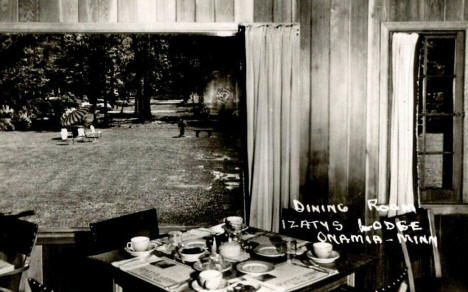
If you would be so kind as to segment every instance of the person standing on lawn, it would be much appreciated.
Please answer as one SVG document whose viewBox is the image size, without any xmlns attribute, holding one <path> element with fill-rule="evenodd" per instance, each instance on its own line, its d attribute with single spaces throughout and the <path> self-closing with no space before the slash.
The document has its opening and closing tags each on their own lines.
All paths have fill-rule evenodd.
<svg viewBox="0 0 468 292">
<path fill-rule="evenodd" d="M 179 136 L 177 137 L 185 137 L 185 131 L 186 123 L 181 117 L 178 122 L 179 132 Z"/>
</svg>

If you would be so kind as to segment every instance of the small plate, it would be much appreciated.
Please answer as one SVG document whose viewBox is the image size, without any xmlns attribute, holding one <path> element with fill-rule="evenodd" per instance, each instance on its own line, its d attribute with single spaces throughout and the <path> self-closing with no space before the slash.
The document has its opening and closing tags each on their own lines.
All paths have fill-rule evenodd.
<svg viewBox="0 0 468 292">
<path fill-rule="evenodd" d="M 274 265 L 270 263 L 262 261 L 253 260 L 249 260 L 244 262 L 239 263 L 236 267 L 238 271 L 247 274 L 256 276 L 258 275 L 262 275 L 270 272 L 274 270 Z"/>
<path fill-rule="evenodd" d="M 340 256 L 340 254 L 336 251 L 333 250 L 330 254 L 330 257 L 326 258 L 320 258 L 315 256 L 312 251 L 309 250 L 306 254 L 307 257 L 317 263 L 326 264 L 332 263 L 337 260 Z"/>
<path fill-rule="evenodd" d="M 229 262 L 225 260 L 222 266 L 217 266 L 214 268 L 209 268 L 212 269 L 217 270 L 221 272 L 224 272 L 230 270 L 232 267 L 232 263 Z M 208 270 L 209 262 L 202 262 L 198 261 L 194 264 L 193 268 L 198 271 Z"/>
<path fill-rule="evenodd" d="M 272 245 L 262 244 L 253 249 L 255 254 L 265 257 L 281 257 L 285 255 L 285 253 L 283 252 L 279 252 L 277 247 L 276 247 Z"/>
<path fill-rule="evenodd" d="M 129 253 L 131 255 L 137 257 L 146 257 L 150 255 L 153 251 L 155 251 L 158 246 L 157 245 L 157 244 L 150 242 L 150 244 L 148 250 L 144 251 L 134 251 L 134 250 L 127 247 L 125 247 L 125 251 Z"/>
<path fill-rule="evenodd" d="M 206 291 L 213 292 L 226 292 L 227 290 L 227 281 L 225 280 L 224 288 L 217 289 L 213 289 L 207 290 L 209 289 L 203 289 L 205 288 L 201 287 L 197 280 L 193 280 L 195 281 L 192 281 L 191 285 L 194 290 L 201 292 L 208 292 Z"/>
</svg>

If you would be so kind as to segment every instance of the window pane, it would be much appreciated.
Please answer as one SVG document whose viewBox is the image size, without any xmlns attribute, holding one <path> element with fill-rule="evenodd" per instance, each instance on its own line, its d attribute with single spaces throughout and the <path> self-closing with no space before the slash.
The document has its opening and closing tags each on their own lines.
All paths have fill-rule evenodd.
<svg viewBox="0 0 468 292">
<path fill-rule="evenodd" d="M 418 164 L 419 170 L 420 183 L 422 188 L 451 189 L 452 187 L 452 172 L 453 160 L 452 155 L 419 155 L 419 160 Z"/>
<path fill-rule="evenodd" d="M 450 38 L 429 38 L 427 42 L 427 75 L 453 75 L 454 63 L 454 58 L 455 40 Z"/>
<path fill-rule="evenodd" d="M 453 117 L 427 117 L 426 122 L 426 147 L 425 151 L 433 151 L 427 148 L 437 148 L 437 143 L 442 140 L 443 145 L 443 151 L 449 152 L 453 150 Z M 427 134 L 437 134 L 432 136 Z"/>
<path fill-rule="evenodd" d="M 453 112 L 453 78 L 447 78 L 439 79 L 429 78 L 427 82 L 426 108 L 426 113 L 448 113 Z"/>
</svg>

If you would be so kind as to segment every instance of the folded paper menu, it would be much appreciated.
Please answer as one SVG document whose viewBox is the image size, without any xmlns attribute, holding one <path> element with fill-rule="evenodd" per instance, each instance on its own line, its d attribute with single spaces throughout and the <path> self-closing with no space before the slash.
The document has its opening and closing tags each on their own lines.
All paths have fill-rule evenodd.
<svg viewBox="0 0 468 292">
<path fill-rule="evenodd" d="M 277 291 L 285 291 L 283 292 L 291 291 L 302 288 L 317 282 L 338 273 L 338 271 L 330 269 L 328 273 L 321 272 L 301 266 L 290 264 L 286 262 L 276 265 L 274 270 L 267 274 L 262 276 L 258 279 L 254 279 L 248 276 L 243 276 L 249 280 L 256 280 L 259 285 L 264 287 L 258 291 L 266 291 L 270 290 Z"/>
<path fill-rule="evenodd" d="M 166 257 L 162 257 L 159 261 L 154 262 L 141 266 L 139 266 L 133 269 L 126 270 L 126 272 L 131 274 L 156 286 L 166 289 L 173 289 L 187 282 L 191 279 L 191 274 L 195 272 L 191 267 L 175 261 Z"/>
</svg>

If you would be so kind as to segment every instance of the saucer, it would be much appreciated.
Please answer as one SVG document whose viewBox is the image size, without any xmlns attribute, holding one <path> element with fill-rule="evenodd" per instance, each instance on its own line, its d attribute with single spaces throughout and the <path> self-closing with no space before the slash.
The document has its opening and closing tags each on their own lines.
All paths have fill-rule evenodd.
<svg viewBox="0 0 468 292">
<path fill-rule="evenodd" d="M 315 256 L 312 251 L 309 250 L 306 254 L 307 257 L 317 263 L 326 264 L 332 263 L 337 260 L 340 256 L 340 254 L 336 251 L 333 250 L 328 258 L 320 258 Z"/>
<path fill-rule="evenodd" d="M 191 285 L 194 290 L 201 292 L 226 292 L 227 290 L 227 281 L 225 280 L 224 288 L 217 289 L 213 289 L 209 290 L 210 289 L 205 289 L 202 287 L 200 285 L 197 280 L 193 280 L 195 281 L 192 281 Z"/>
<path fill-rule="evenodd" d="M 254 260 L 250 260 L 237 264 L 236 269 L 240 272 L 251 275 L 256 276 L 262 275 L 270 272 L 274 270 L 275 266 L 271 263 L 262 261 Z"/>
<path fill-rule="evenodd" d="M 262 244 L 253 249 L 255 254 L 265 257 L 274 257 L 272 258 L 281 257 L 285 255 L 285 253 L 284 252 L 278 251 L 278 248 L 272 245 L 264 244 Z"/>
<path fill-rule="evenodd" d="M 131 248 L 125 247 L 125 251 L 127 252 L 131 255 L 137 257 L 145 257 L 149 256 L 152 252 L 156 250 L 157 246 L 155 243 L 150 242 L 148 249 L 145 251 L 135 251 Z"/>
</svg>

